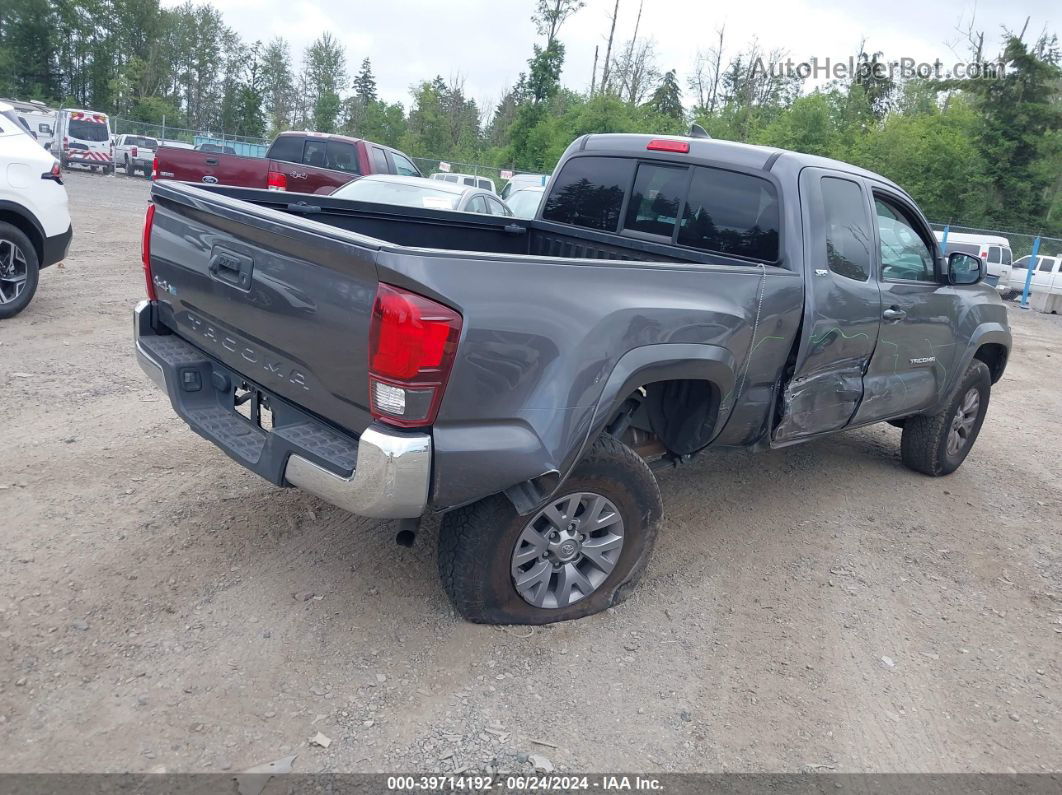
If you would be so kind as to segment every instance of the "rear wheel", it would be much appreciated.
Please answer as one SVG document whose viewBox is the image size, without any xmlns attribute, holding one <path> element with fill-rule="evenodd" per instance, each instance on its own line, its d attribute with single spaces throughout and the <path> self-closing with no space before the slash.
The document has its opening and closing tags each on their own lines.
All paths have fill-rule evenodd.
<svg viewBox="0 0 1062 795">
<path fill-rule="evenodd" d="M 39 277 L 39 265 L 36 252 L 26 235 L 17 228 L 7 223 L 0 222 L 0 319 L 13 317 L 23 310 L 30 302 L 36 290 Z"/>
<path fill-rule="evenodd" d="M 128 177 L 133 177 L 136 173 L 136 169 L 134 164 L 132 160 L 127 156 L 125 160 L 125 172 Z"/>
<path fill-rule="evenodd" d="M 963 462 L 975 443 L 987 412 L 991 386 L 991 374 L 984 362 L 975 359 L 967 369 L 953 397 L 941 411 L 934 415 L 920 415 L 906 419 L 901 440 L 901 459 L 907 467 L 931 476 L 947 475 L 956 470 Z"/>
<path fill-rule="evenodd" d="M 443 520 L 439 542 L 439 570 L 445 589 L 463 618 L 480 623 L 543 624 L 589 616 L 623 600 L 635 586 L 649 558 L 662 509 L 658 485 L 647 464 L 629 448 L 611 436 L 603 436 L 545 505 L 530 515 L 519 516 L 508 499 L 500 494 L 449 513 Z"/>
</svg>

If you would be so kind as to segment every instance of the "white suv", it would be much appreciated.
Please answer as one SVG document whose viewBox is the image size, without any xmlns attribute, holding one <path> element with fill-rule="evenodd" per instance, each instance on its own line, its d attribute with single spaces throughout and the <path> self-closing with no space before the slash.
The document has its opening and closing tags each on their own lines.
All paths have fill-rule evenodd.
<svg viewBox="0 0 1062 795">
<path fill-rule="evenodd" d="M 0 319 L 13 317 L 28 305 L 37 288 L 39 269 L 61 261 L 66 255 L 72 235 L 67 195 L 62 183 L 59 162 L 36 143 L 19 123 L 10 104 L 0 102 Z"/>
</svg>

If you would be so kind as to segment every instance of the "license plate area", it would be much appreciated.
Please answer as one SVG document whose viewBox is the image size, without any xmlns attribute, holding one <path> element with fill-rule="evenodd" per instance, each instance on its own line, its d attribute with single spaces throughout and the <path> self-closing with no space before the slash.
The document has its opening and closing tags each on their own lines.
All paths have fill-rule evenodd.
<svg viewBox="0 0 1062 795">
<path fill-rule="evenodd" d="M 233 389 L 233 409 L 254 425 L 266 431 L 271 431 L 274 427 L 272 407 L 270 403 L 270 396 L 254 386 L 244 382 Z"/>
</svg>

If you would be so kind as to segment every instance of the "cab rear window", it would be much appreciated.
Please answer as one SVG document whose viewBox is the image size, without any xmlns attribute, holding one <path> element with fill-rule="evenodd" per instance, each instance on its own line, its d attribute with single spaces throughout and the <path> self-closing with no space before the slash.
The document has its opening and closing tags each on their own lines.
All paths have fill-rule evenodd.
<svg viewBox="0 0 1062 795">
<path fill-rule="evenodd" d="M 588 156 L 571 158 L 554 179 L 543 209 L 543 219 L 601 231 L 649 235 L 671 243 L 709 252 L 770 262 L 779 260 L 779 205 L 774 183 L 756 176 L 714 168 L 640 161 L 630 158 Z"/>
<path fill-rule="evenodd" d="M 543 210 L 543 219 L 597 230 L 613 232 L 617 231 L 625 193 L 630 190 L 635 163 L 632 159 L 588 156 L 570 159 L 554 182 Z"/>
</svg>

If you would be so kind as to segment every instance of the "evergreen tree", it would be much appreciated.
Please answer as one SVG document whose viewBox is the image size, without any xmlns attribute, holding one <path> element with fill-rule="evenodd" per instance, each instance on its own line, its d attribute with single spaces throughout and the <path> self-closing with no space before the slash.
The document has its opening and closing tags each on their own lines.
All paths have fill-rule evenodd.
<svg viewBox="0 0 1062 795">
<path fill-rule="evenodd" d="M 354 81 L 353 85 L 356 96 L 366 103 L 376 101 L 377 99 L 377 90 L 375 78 L 373 73 L 370 59 L 367 57 L 363 59 L 359 72 Z"/>
<path fill-rule="evenodd" d="M 681 89 L 678 83 L 675 70 L 669 70 L 665 74 L 659 86 L 650 99 L 648 105 L 652 111 L 662 116 L 680 120 L 684 119 L 684 111 L 681 99 Z"/>
</svg>

